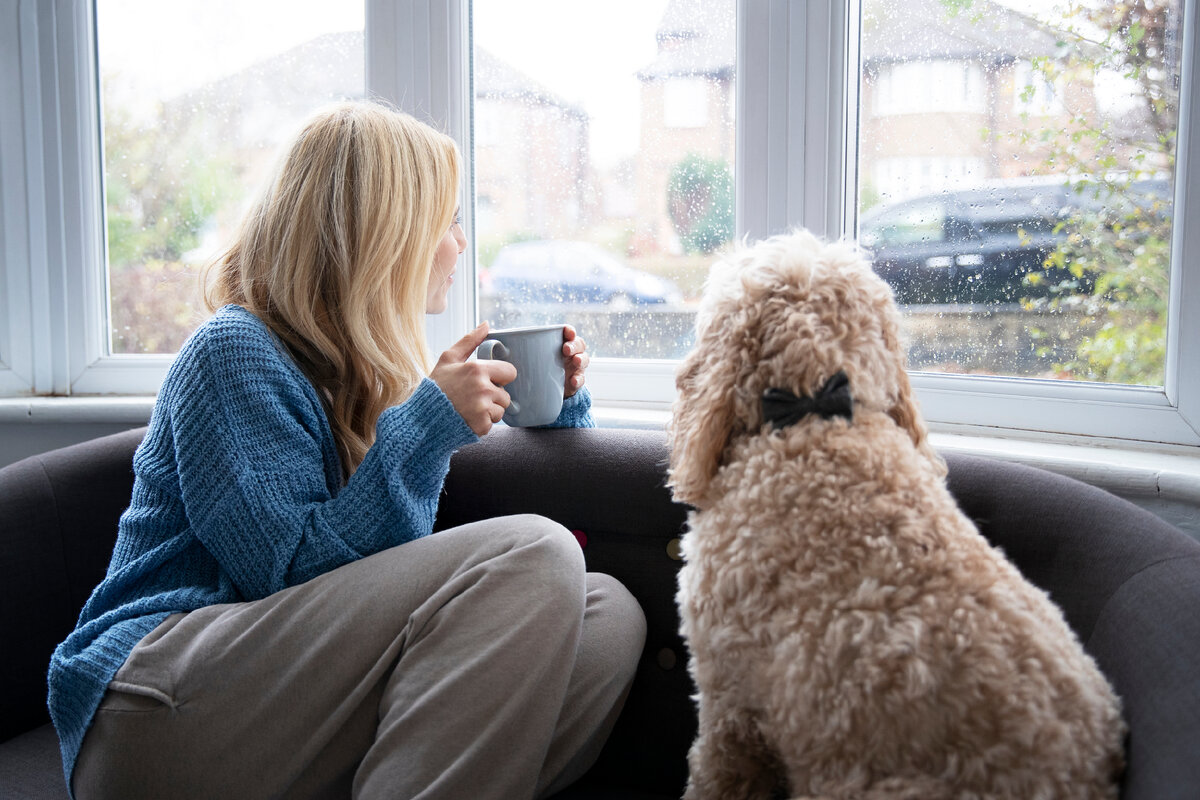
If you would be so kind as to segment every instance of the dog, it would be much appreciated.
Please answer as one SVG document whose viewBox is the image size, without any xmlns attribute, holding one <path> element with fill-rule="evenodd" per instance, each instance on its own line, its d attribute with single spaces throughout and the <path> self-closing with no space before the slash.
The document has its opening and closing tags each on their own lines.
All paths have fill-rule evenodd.
<svg viewBox="0 0 1200 800">
<path fill-rule="evenodd" d="M 677 598 L 698 708 L 699 729 L 688 756 L 687 800 L 789 797 L 870 800 L 1116 798 L 1125 730 L 1118 698 L 1047 595 L 1027 582 L 958 509 L 945 485 L 945 464 L 932 448 L 906 373 L 900 316 L 891 291 L 853 246 L 797 231 L 740 248 L 712 266 L 698 311 L 695 344 L 675 375 L 678 394 L 669 426 L 668 484 L 676 501 L 690 505 Z"/>
</svg>

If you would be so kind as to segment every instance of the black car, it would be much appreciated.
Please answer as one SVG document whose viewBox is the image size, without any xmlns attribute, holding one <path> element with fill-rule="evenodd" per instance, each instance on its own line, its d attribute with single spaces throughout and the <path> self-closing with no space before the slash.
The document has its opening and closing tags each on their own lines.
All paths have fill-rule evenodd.
<svg viewBox="0 0 1200 800">
<path fill-rule="evenodd" d="M 1157 213 L 1170 206 L 1169 183 L 1165 180 L 1146 180 L 1132 184 L 1118 200 L 1059 179 L 1006 184 L 993 187 L 941 192 L 916 197 L 878 208 L 865 215 L 860 224 L 859 244 L 871 255 L 876 272 L 890 283 L 900 303 L 1002 303 L 1040 296 L 1063 283 L 1083 293 L 1092 289 L 1090 275 L 1074 276 L 1067 268 L 1047 269 L 1046 260 L 1066 235 L 1063 223 L 1079 210 L 1094 211 L 1129 204 L 1155 208 Z M 1043 274 L 1037 282 L 1026 280 L 1030 274 Z"/>
</svg>

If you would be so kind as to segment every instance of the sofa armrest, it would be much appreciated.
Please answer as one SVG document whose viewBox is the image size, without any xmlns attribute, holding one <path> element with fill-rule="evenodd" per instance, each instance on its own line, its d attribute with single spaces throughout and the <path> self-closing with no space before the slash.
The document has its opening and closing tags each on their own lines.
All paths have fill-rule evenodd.
<svg viewBox="0 0 1200 800">
<path fill-rule="evenodd" d="M 0 742 L 49 721 L 46 705 L 46 673 L 54 647 L 72 631 L 83 604 L 106 571 L 116 536 L 118 518 L 132 496 L 132 454 L 146 431 L 139 428 L 33 456 L 0 469 L 0 575 L 0 641 L 4 641 L 5 657 L 0 660 L 0 682 L 6 689 L 0 697 Z"/>
</svg>

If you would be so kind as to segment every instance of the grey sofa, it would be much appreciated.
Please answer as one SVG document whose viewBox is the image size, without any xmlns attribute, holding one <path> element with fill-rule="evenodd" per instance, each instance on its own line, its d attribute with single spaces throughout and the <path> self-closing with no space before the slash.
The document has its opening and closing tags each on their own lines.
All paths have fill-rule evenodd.
<svg viewBox="0 0 1200 800">
<path fill-rule="evenodd" d="M 1122 797 L 1128 800 L 1167 800 L 1200 797 L 1200 544 L 1150 514 L 1094 487 L 1036 469 L 975 457 L 949 456 L 949 485 L 961 507 L 1034 583 L 1048 590 L 1123 698 L 1130 731 Z M 664 485 L 665 437 L 661 432 L 622 430 L 500 430 L 455 455 L 439 513 L 438 528 L 513 512 L 538 512 L 580 532 L 589 568 L 618 576 L 642 603 L 649 624 L 646 648 L 629 701 L 599 762 L 581 782 L 560 795 L 561 800 L 678 798 L 686 779 L 685 755 L 696 725 L 674 600 L 677 546 L 687 510 L 673 503 Z M 45 709 L 45 671 L 51 651 L 73 626 L 80 607 L 106 568 L 119 516 L 130 496 L 132 454 L 145 431 L 136 429 L 33 457 L 0 470 L 0 686 L 0 798 L 63 798 L 65 794 L 56 740 Z"/>
</svg>

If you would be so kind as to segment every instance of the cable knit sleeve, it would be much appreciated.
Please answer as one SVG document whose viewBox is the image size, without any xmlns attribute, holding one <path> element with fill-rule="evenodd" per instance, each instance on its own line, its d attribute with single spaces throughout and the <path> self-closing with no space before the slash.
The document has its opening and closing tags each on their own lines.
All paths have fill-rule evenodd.
<svg viewBox="0 0 1200 800">
<path fill-rule="evenodd" d="M 577 391 L 573 396 L 564 400 L 562 409 L 557 419 L 545 427 L 556 428 L 595 428 L 596 424 L 591 414 L 592 401 L 589 389 L 585 386 Z"/>
<path fill-rule="evenodd" d="M 406 402 L 383 413 L 377 424 L 377 440 L 352 478 L 341 488 L 335 447 L 315 392 L 259 322 L 245 313 L 204 329 L 203 338 L 182 351 L 160 395 L 170 416 L 179 486 L 189 525 L 247 600 L 262 597 L 378 551 L 428 534 L 432 529 L 439 493 L 454 449 L 477 439 L 437 386 L 426 379 Z"/>
</svg>

